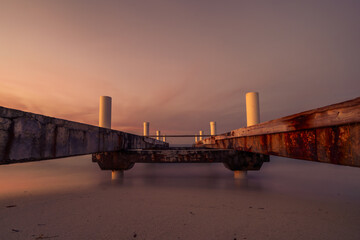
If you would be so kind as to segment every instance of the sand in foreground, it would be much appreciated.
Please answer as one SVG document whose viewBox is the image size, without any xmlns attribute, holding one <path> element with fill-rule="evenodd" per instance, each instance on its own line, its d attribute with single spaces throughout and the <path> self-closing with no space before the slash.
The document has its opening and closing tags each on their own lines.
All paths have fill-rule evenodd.
<svg viewBox="0 0 360 240">
<path fill-rule="evenodd" d="M 360 209 L 359 205 L 360 169 L 347 168 L 310 163 L 288 163 L 283 159 L 276 160 L 264 167 L 263 171 L 251 174 L 247 181 L 234 181 L 231 177 L 231 173 L 220 165 L 144 165 L 137 166 L 127 174 L 122 182 L 112 182 L 108 180 L 108 173 L 99 171 L 96 166 L 89 164 L 87 157 L 81 157 L 75 167 L 65 161 L 61 162 L 48 162 L 50 170 L 42 165 L 46 171 L 38 171 L 39 163 L 27 165 L 26 169 L 35 168 L 40 178 L 36 188 L 26 183 L 25 165 L 5 169 L 0 167 L 0 174 L 11 172 L 14 177 L 19 178 L 18 174 L 23 173 L 24 180 L 17 180 L 17 184 L 23 181 L 23 189 L 19 188 L 16 193 L 0 195 L 0 239 L 191 239 L 353 239 L 360 240 Z M 41 183 L 49 187 L 41 188 Z M 3 186 L 5 180 L 0 176 Z M 51 184 L 55 188 L 51 192 Z M 63 179 L 73 179 L 68 182 Z"/>
</svg>

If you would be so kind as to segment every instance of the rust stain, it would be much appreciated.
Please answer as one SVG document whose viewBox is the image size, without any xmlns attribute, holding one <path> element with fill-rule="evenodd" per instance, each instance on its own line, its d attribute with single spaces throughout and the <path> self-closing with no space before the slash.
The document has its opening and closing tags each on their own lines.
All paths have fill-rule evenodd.
<svg viewBox="0 0 360 240">
<path fill-rule="evenodd" d="M 352 166 L 360 167 L 360 155 L 358 150 L 360 138 L 359 130 L 360 125 L 359 123 L 345 125 L 294 131 L 253 136 L 239 137 L 217 140 L 217 144 L 212 146 L 230 149 L 240 150 L 253 153 L 268 154 L 292 158 L 315 161 Z"/>
</svg>

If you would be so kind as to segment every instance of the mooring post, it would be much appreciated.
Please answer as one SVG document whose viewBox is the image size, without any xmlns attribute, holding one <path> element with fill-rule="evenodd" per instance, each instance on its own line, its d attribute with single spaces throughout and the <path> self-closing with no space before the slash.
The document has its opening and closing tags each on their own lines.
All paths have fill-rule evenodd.
<svg viewBox="0 0 360 240">
<path fill-rule="evenodd" d="M 163 135 L 163 142 L 166 142 L 166 137 L 167 136 Z"/>
<path fill-rule="evenodd" d="M 198 137 L 199 136 L 195 135 L 195 144 L 198 140 Z"/>
<path fill-rule="evenodd" d="M 112 98 L 108 96 L 102 96 L 100 97 L 99 110 L 99 126 L 105 128 L 111 128 L 111 112 Z"/>
<path fill-rule="evenodd" d="M 100 127 L 109 128 L 111 129 L 111 112 L 112 98 L 108 96 L 102 96 L 100 97 L 99 110 L 99 125 Z M 123 171 L 116 170 L 112 170 L 112 174 L 111 176 L 112 180 L 116 180 L 122 178 L 123 174 Z"/>
<path fill-rule="evenodd" d="M 156 132 L 156 139 L 159 140 L 160 140 L 160 131 L 158 129 Z"/>
<path fill-rule="evenodd" d="M 257 92 L 250 92 L 246 93 L 246 107 L 247 125 L 248 127 L 260 123 L 260 119 L 259 100 L 259 93 Z"/>
<path fill-rule="evenodd" d="M 210 123 L 210 131 L 212 136 L 216 135 L 216 122 L 212 121 Z"/>
<path fill-rule="evenodd" d="M 144 136 L 148 137 L 149 135 L 149 122 L 143 122 L 143 136 Z"/>
<path fill-rule="evenodd" d="M 203 136 L 203 131 L 201 129 L 199 132 L 199 140 L 201 141 L 203 139 L 202 134 Z"/>
<path fill-rule="evenodd" d="M 259 123 L 260 121 L 259 99 L 259 96 L 258 92 L 250 92 L 246 93 L 246 109 L 247 125 L 248 127 Z M 235 179 L 239 179 L 246 178 L 247 174 L 247 171 L 234 171 L 234 177 Z"/>
</svg>

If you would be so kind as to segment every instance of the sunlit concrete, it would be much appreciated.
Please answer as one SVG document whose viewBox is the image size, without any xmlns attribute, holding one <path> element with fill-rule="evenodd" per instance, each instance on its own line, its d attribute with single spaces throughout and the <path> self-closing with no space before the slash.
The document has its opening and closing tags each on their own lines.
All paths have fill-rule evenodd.
<svg viewBox="0 0 360 240">
<path fill-rule="evenodd" d="M 143 122 L 143 136 L 149 136 L 149 122 Z"/>
<path fill-rule="evenodd" d="M 260 117 L 259 100 L 259 96 L 258 92 L 250 92 L 246 93 L 246 107 L 247 125 L 248 127 L 260 123 Z"/>
<path fill-rule="evenodd" d="M 210 131 L 212 136 L 216 135 L 216 122 L 212 121 L 210 123 Z"/>
<path fill-rule="evenodd" d="M 160 140 L 160 131 L 158 129 L 156 132 L 156 140 Z"/>
<path fill-rule="evenodd" d="M 112 170 L 111 177 L 112 180 L 114 181 L 118 180 L 122 180 L 124 176 L 124 171 L 122 170 Z"/>
<path fill-rule="evenodd" d="M 111 97 L 107 96 L 102 96 L 100 97 L 99 110 L 99 126 L 102 127 L 107 128 L 111 128 L 111 109 L 112 101 Z"/>
<path fill-rule="evenodd" d="M 247 177 L 247 171 L 234 171 L 234 178 L 237 179 L 243 179 Z"/>
<path fill-rule="evenodd" d="M 246 109 L 247 125 L 248 127 L 254 125 L 258 124 L 260 122 L 259 101 L 259 96 L 258 92 L 249 92 L 247 93 L 246 94 Z M 243 179 L 247 177 L 247 171 L 234 171 L 234 178 L 237 179 Z"/>
</svg>

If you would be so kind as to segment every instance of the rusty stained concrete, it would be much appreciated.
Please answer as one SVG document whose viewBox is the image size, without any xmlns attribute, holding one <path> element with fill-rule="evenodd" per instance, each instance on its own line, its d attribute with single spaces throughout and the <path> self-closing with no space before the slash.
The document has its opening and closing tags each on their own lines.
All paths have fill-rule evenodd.
<svg viewBox="0 0 360 240">
<path fill-rule="evenodd" d="M 256 153 L 281 156 L 291 158 L 323 162 L 351 166 L 360 167 L 360 97 L 351 100 L 323 107 L 300 113 L 262 123 L 249 127 L 237 129 L 227 133 L 199 141 L 196 145 L 202 147 L 232 149 Z"/>
<path fill-rule="evenodd" d="M 290 158 L 314 161 L 351 166 L 360 167 L 360 123 L 344 125 L 286 132 L 251 136 L 236 137 L 232 137 L 220 139 L 213 138 L 206 141 L 210 144 L 202 144 L 200 141 L 197 146 L 213 148 L 228 149 L 232 149 L 249 152 L 271 155 L 281 156 Z"/>
<path fill-rule="evenodd" d="M 168 149 L 133 149 L 116 152 L 108 152 L 93 154 L 93 160 L 97 162 L 102 170 L 127 170 L 133 167 L 134 163 L 216 163 L 224 163 L 225 167 L 231 170 L 259 170 L 264 162 L 269 161 L 269 157 L 265 155 L 233 150 L 221 149 L 193 148 L 170 148 Z"/>
<path fill-rule="evenodd" d="M 133 148 L 168 147 L 167 143 L 153 139 L 123 132 L 70 121 L 12 109 L 0 107 L 0 164 L 6 164 L 18 162 L 24 162 L 81 155 L 109 151 L 116 151 Z"/>
</svg>

